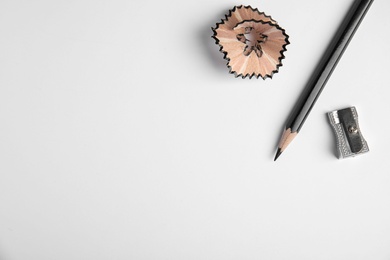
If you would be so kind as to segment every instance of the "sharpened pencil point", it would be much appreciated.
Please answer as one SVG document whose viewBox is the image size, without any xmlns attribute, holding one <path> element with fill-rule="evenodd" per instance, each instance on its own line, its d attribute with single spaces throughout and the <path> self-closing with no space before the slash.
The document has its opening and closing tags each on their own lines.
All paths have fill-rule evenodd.
<svg viewBox="0 0 390 260">
<path fill-rule="evenodd" d="M 279 147 L 275 156 L 274 161 L 276 161 L 282 153 L 281 149 Z"/>
<path fill-rule="evenodd" d="M 291 132 L 291 128 L 288 128 L 284 131 L 279 143 L 278 148 L 274 161 L 276 161 L 280 155 L 284 152 L 287 147 L 295 137 L 298 133 L 299 132 Z"/>
</svg>

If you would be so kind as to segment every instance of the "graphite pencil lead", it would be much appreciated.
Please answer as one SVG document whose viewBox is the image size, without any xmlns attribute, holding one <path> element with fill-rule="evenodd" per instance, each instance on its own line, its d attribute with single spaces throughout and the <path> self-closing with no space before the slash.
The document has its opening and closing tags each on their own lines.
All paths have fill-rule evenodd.
<svg viewBox="0 0 390 260">
<path fill-rule="evenodd" d="M 275 156 L 274 161 L 276 161 L 282 153 L 281 149 L 279 147 Z"/>
</svg>

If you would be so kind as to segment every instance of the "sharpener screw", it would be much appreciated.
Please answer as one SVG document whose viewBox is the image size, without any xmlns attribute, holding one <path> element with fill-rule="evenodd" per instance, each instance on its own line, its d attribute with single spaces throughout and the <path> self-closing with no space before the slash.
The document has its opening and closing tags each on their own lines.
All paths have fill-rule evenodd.
<svg viewBox="0 0 390 260">
<path fill-rule="evenodd" d="M 349 126 L 348 131 L 350 132 L 348 133 L 354 134 L 358 133 L 358 131 L 357 127 L 353 126 Z"/>
</svg>

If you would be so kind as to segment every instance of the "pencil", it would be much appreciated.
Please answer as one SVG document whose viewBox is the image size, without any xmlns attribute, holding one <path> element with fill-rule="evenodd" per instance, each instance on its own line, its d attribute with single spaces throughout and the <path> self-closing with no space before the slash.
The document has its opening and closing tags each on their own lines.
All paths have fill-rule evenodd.
<svg viewBox="0 0 390 260">
<path fill-rule="evenodd" d="M 288 119 L 281 138 L 278 147 L 274 161 L 283 153 L 292 140 L 296 137 L 327 82 L 341 57 L 373 1 L 374 0 L 355 0 L 333 38 L 320 61 L 309 80 L 303 92 Z"/>
</svg>

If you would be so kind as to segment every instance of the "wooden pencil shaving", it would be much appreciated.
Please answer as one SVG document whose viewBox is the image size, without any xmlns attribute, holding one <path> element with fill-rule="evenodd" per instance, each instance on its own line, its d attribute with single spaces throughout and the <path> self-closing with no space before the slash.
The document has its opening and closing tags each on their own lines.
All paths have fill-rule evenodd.
<svg viewBox="0 0 390 260">
<path fill-rule="evenodd" d="M 224 58 L 228 61 L 227 65 L 231 73 L 238 77 L 246 78 L 248 75 L 249 79 L 253 77 L 266 79 L 267 77 L 272 78 L 273 74 L 278 72 L 280 66 L 282 66 L 282 61 L 286 47 L 289 43 L 288 39 L 289 37 L 285 32 L 285 30 L 280 27 L 275 20 L 250 6 L 235 6 L 221 22 L 216 24 L 216 28 L 212 28 L 214 33 L 213 37 L 220 47 L 220 51 L 224 54 Z"/>
</svg>

